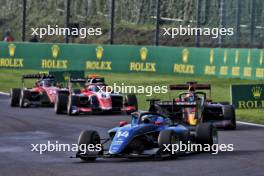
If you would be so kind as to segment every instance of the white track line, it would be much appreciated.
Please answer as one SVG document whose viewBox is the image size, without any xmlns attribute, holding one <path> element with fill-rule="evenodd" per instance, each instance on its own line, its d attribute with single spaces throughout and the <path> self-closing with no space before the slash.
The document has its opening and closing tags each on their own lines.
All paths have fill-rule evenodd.
<svg viewBox="0 0 264 176">
<path fill-rule="evenodd" d="M 260 127 L 264 127 L 264 125 L 260 124 L 253 123 L 240 121 L 237 121 L 237 123 L 245 125 L 253 126 Z"/>
<path fill-rule="evenodd" d="M 5 92 L 1 92 L 0 90 L 0 94 L 9 96 L 10 94 Z"/>
<path fill-rule="evenodd" d="M 237 123 L 246 125 L 260 127 L 264 127 L 264 125 L 253 123 L 245 122 L 241 121 L 237 121 Z M 0 94 L 8 96 L 11 94 L 4 92 L 2 92 L 0 91 Z"/>
</svg>

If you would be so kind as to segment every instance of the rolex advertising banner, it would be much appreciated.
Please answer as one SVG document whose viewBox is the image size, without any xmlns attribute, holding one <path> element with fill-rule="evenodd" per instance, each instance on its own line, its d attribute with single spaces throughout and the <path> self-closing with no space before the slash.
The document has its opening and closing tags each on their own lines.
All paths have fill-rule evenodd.
<svg viewBox="0 0 264 176">
<path fill-rule="evenodd" d="M 235 49 L 213 48 L 188 48 L 168 47 L 121 45 L 99 45 L 77 44 L 56 44 L 34 43 L 12 43 L 0 42 L 0 68 L 6 68 L 48 70 L 74 70 L 120 72 L 148 72 L 157 73 L 176 74 L 199 75 L 210 75 L 229 78 L 256 79 L 264 79 L 263 54 L 263 49 Z"/>
<path fill-rule="evenodd" d="M 237 108 L 244 109 L 263 108 L 264 108 L 264 93 L 263 95 L 264 88 L 264 84 L 256 84 L 252 85 L 252 84 L 250 85 L 233 85 L 231 86 L 231 90 L 232 104 Z"/>
</svg>

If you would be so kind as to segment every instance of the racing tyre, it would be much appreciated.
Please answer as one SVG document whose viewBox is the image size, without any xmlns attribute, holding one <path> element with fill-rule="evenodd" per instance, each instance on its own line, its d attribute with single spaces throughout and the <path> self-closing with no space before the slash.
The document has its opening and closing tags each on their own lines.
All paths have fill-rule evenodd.
<svg viewBox="0 0 264 176">
<path fill-rule="evenodd" d="M 135 94 L 127 94 L 129 95 L 125 95 L 124 100 L 124 105 L 127 106 L 134 106 L 135 108 L 136 109 L 132 111 L 128 111 L 127 114 L 132 114 L 130 113 L 134 112 L 138 110 L 138 105 L 137 98 Z"/>
<path fill-rule="evenodd" d="M 231 125 L 230 125 L 226 127 L 225 128 L 225 129 L 230 130 L 235 130 L 236 128 L 236 121 L 235 110 L 233 106 L 231 105 L 224 105 L 223 108 L 223 115 L 225 120 L 229 120 L 231 121 Z"/>
<path fill-rule="evenodd" d="M 218 143 L 218 136 L 216 128 L 214 127 L 212 123 L 201 123 L 197 126 L 196 131 L 196 143 L 198 144 L 207 145 L 209 144 L 211 146 Z"/>
<path fill-rule="evenodd" d="M 71 116 L 74 115 L 79 115 L 79 113 L 77 109 L 78 107 L 79 98 L 80 97 L 76 96 L 72 95 L 74 96 L 69 96 L 68 104 L 67 109 L 67 114 Z M 76 108 L 76 112 L 74 114 L 73 112 L 74 108 Z"/>
<path fill-rule="evenodd" d="M 25 104 L 26 101 L 29 101 L 30 97 L 30 91 L 26 90 L 21 90 L 20 101 L 19 100 L 19 105 L 21 108 L 25 108 L 26 107 Z"/>
<path fill-rule="evenodd" d="M 175 148 L 171 145 L 178 145 L 179 148 L 180 144 L 180 137 L 175 131 L 171 130 L 163 130 L 165 131 L 161 131 L 158 137 L 158 143 L 160 150 L 161 157 L 171 157 L 169 158 L 177 157 L 180 153 L 180 151 L 179 150 L 175 151 L 171 149 Z M 171 150 L 169 151 L 168 152 L 168 148 Z M 168 147 L 165 146 L 170 146 Z"/>
<path fill-rule="evenodd" d="M 63 114 L 67 109 L 68 99 L 68 95 L 64 93 L 58 93 L 56 97 L 54 108 L 54 109 L 57 115 L 58 114 Z"/>
<path fill-rule="evenodd" d="M 77 153 L 77 157 L 84 161 L 92 161 L 96 160 L 97 156 L 95 153 L 89 156 L 89 151 L 84 154 L 82 154 L 86 147 L 87 150 L 87 146 L 90 144 L 96 145 L 100 144 L 100 136 L 97 131 L 85 130 L 86 131 L 82 131 L 79 137 L 78 141 L 78 145 L 81 150 L 80 149 Z M 98 153 L 100 152 L 99 150 Z"/>
<path fill-rule="evenodd" d="M 15 107 L 19 105 L 21 90 L 22 89 L 16 88 L 12 88 L 10 91 L 10 105 L 11 107 Z"/>
</svg>

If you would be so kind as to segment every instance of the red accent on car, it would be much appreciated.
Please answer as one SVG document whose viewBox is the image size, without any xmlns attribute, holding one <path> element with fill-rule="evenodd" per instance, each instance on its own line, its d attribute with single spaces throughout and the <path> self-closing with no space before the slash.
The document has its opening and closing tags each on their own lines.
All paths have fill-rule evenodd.
<svg viewBox="0 0 264 176">
<path fill-rule="evenodd" d="M 91 112 L 92 110 L 92 108 L 78 108 L 78 111 L 81 112 Z"/>
<path fill-rule="evenodd" d="M 135 111 L 136 109 L 136 107 L 134 106 L 125 106 L 127 107 L 123 107 L 122 110 L 123 111 Z"/>
<path fill-rule="evenodd" d="M 156 121 L 153 123 L 156 125 L 162 125 L 163 123 L 164 122 Z"/>
<path fill-rule="evenodd" d="M 178 98 L 175 99 L 176 102 L 180 102 L 181 100 Z"/>
<path fill-rule="evenodd" d="M 120 127 L 122 127 L 128 124 L 128 122 L 126 121 L 120 121 L 119 124 Z"/>
</svg>

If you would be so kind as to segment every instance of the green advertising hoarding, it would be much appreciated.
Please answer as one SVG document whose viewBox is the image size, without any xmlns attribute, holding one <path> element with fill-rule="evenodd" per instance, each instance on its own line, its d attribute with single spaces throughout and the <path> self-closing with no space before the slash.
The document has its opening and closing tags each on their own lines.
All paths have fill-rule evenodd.
<svg viewBox="0 0 264 176">
<path fill-rule="evenodd" d="M 231 85 L 231 96 L 232 100 L 231 101 L 236 108 L 243 109 L 264 108 L 264 93 L 263 95 L 264 88 L 264 84 L 251 84 L 247 85 Z"/>
<path fill-rule="evenodd" d="M 256 79 L 264 79 L 263 54 L 263 49 L 236 49 L 214 48 L 190 48 L 168 47 L 121 45 L 99 45 L 77 44 L 56 44 L 34 43 L 10 43 L 0 42 L 0 68 L 7 68 L 35 69 L 40 70 L 73 70 L 96 71 L 123 72 L 127 73 L 132 72 L 148 72 L 157 73 L 176 74 L 199 75 L 210 75 L 229 78 Z"/>
<path fill-rule="evenodd" d="M 71 70 L 61 71 L 55 70 L 57 71 L 49 71 L 48 74 L 53 75 L 56 79 L 58 82 L 62 82 L 66 83 L 68 82 L 70 78 L 84 78 L 85 76 L 85 75 L 84 71 L 75 71 Z"/>
</svg>

